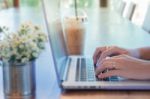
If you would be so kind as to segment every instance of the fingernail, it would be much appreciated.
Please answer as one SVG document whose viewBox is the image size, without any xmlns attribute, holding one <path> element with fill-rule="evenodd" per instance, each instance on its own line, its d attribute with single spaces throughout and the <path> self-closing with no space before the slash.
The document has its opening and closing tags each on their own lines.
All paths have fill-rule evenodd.
<svg viewBox="0 0 150 99">
<path fill-rule="evenodd" d="M 96 64 L 96 67 L 100 66 L 99 65 L 98 61 Z"/>
<path fill-rule="evenodd" d="M 105 59 L 110 59 L 110 57 L 106 57 Z"/>
</svg>

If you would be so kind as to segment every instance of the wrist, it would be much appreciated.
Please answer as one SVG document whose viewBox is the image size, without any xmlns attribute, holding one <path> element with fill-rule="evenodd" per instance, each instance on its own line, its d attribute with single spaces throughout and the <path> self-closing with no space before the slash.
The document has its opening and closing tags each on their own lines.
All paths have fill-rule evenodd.
<svg viewBox="0 0 150 99">
<path fill-rule="evenodd" d="M 140 58 L 140 51 L 137 49 L 129 49 L 131 50 L 127 50 L 129 51 L 129 55 L 136 58 Z"/>
</svg>

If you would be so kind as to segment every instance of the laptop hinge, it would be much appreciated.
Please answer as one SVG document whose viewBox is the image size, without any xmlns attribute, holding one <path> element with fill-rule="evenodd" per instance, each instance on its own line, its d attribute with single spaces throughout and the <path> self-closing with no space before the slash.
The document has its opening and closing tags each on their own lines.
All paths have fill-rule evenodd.
<svg viewBox="0 0 150 99">
<path fill-rule="evenodd" d="M 71 57 L 72 60 L 71 60 L 68 73 L 67 80 L 67 81 L 72 82 L 72 81 L 76 81 L 76 75 L 77 71 L 76 73 L 77 69 L 77 58 L 79 57 Z"/>
<path fill-rule="evenodd" d="M 68 76 L 69 69 L 71 62 L 71 58 L 67 58 L 67 63 L 65 65 L 64 71 L 63 71 L 61 79 L 63 81 L 67 80 L 67 76 Z"/>
</svg>

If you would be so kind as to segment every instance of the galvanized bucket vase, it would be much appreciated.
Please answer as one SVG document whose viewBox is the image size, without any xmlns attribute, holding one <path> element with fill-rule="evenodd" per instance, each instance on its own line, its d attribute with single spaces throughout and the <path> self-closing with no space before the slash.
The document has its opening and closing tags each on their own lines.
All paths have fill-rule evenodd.
<svg viewBox="0 0 150 99">
<path fill-rule="evenodd" d="M 23 96 L 35 94 L 35 85 L 36 87 L 35 80 L 35 67 L 34 62 L 29 62 L 25 64 L 18 64 L 6 63 L 7 62 L 3 63 L 3 79 L 4 89 L 4 93 L 5 95 L 14 96 Z"/>
</svg>

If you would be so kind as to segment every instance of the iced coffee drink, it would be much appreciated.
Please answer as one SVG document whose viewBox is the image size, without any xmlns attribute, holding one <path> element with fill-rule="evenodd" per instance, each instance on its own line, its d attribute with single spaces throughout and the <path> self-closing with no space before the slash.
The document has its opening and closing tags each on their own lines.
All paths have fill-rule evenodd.
<svg viewBox="0 0 150 99">
<path fill-rule="evenodd" d="M 71 18 L 65 18 L 65 23 L 64 21 L 65 25 L 65 30 L 66 42 L 68 50 L 68 53 L 71 54 L 75 55 L 79 55 L 83 54 L 84 45 L 85 31 L 85 25 L 84 23 L 85 19 L 83 18 L 79 18 L 78 16 L 78 19 L 73 17 Z"/>
</svg>

